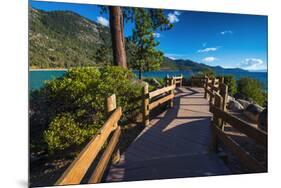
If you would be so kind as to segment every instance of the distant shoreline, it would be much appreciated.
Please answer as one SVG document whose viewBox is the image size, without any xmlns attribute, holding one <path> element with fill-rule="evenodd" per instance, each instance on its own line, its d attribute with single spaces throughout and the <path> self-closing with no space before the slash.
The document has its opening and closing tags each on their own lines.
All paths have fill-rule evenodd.
<svg viewBox="0 0 281 188">
<path fill-rule="evenodd" d="M 52 68 L 48 69 L 29 69 L 29 71 L 66 71 L 69 69 L 61 68 Z"/>
</svg>

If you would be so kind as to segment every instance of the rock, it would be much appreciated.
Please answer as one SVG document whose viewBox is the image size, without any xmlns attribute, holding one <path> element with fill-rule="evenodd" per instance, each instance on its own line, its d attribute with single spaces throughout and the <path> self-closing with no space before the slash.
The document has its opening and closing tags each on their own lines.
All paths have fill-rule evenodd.
<svg viewBox="0 0 281 188">
<path fill-rule="evenodd" d="M 238 100 L 236 99 L 241 99 L 245 100 L 246 98 L 246 96 L 240 93 L 236 93 L 234 96 L 235 99 Z"/>
<path fill-rule="evenodd" d="M 227 105 L 227 108 L 231 111 L 240 111 L 244 110 L 243 106 L 238 102 L 235 100 L 230 100 Z"/>
<path fill-rule="evenodd" d="M 228 96 L 227 101 L 228 104 L 230 101 L 235 101 L 235 98 L 231 96 L 228 95 L 227 98 Z"/>
<path fill-rule="evenodd" d="M 264 109 L 264 108 L 256 104 L 250 104 L 245 110 L 244 112 L 245 116 L 246 116 L 252 121 L 255 123 L 258 123 L 259 116 Z"/>
<path fill-rule="evenodd" d="M 267 132 L 268 126 L 268 117 L 267 108 L 263 110 L 260 114 L 258 120 L 258 128 L 260 128 L 262 130 Z"/>
<path fill-rule="evenodd" d="M 252 103 L 246 100 L 241 99 L 237 99 L 237 100 L 244 108 L 245 109 Z"/>
</svg>

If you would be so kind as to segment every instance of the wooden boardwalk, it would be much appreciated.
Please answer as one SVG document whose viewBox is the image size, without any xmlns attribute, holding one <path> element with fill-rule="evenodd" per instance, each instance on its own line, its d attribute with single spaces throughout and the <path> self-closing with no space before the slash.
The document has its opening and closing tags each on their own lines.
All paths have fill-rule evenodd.
<svg viewBox="0 0 281 188">
<path fill-rule="evenodd" d="M 173 178 L 204 176 L 232 174 L 231 173 L 220 158 L 214 153 L 210 152 L 211 140 L 211 135 L 210 122 L 212 115 L 209 111 L 209 103 L 204 97 L 204 88 L 194 88 L 182 87 L 176 89 L 176 95 L 174 99 L 174 107 L 165 111 L 150 121 L 150 125 L 146 127 L 125 152 L 121 155 L 121 159 L 118 164 L 110 166 L 105 182 L 131 181 Z"/>
</svg>

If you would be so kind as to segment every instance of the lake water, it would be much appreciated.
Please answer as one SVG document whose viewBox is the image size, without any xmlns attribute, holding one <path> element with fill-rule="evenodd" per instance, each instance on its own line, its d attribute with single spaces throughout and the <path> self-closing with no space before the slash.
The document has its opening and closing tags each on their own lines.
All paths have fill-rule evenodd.
<svg viewBox="0 0 281 188">
<path fill-rule="evenodd" d="M 55 79 L 63 75 L 67 71 L 63 70 L 38 70 L 34 71 L 29 71 L 29 86 L 30 90 L 37 89 L 43 86 L 43 85 L 45 81 Z M 255 79 L 259 81 L 263 84 L 264 89 L 267 90 L 267 72 L 237 72 L 225 71 L 223 72 L 216 72 L 217 75 L 234 75 L 236 79 L 240 79 L 242 77 L 249 77 Z M 163 78 L 167 76 L 167 75 L 172 76 L 177 76 L 183 74 L 184 78 L 189 78 L 192 74 L 192 72 L 188 71 L 148 71 L 150 72 L 146 72 L 142 75 L 145 77 L 150 77 Z M 134 72 L 138 77 L 138 72 L 134 70 Z"/>
</svg>

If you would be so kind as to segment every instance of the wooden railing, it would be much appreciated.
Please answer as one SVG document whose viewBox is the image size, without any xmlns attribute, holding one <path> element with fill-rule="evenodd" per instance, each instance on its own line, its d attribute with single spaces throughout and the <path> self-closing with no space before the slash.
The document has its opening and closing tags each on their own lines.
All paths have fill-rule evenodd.
<svg viewBox="0 0 281 188">
<path fill-rule="evenodd" d="M 167 86 L 151 92 L 149 92 L 148 88 L 148 84 L 145 84 L 143 88 L 142 97 L 143 104 L 142 105 L 142 109 L 143 123 L 145 126 L 149 125 L 149 112 L 153 109 L 157 107 L 162 104 L 167 103 L 165 102 L 169 101 L 169 106 L 172 107 L 173 107 L 174 90 L 176 86 L 176 80 L 172 78 L 171 78 L 169 79 L 168 80 L 168 86 Z"/>
<path fill-rule="evenodd" d="M 221 97 L 222 95 L 222 107 L 225 111 L 226 110 L 226 106 L 228 97 L 228 87 L 225 83 L 224 85 L 224 78 L 222 77 L 219 79 L 215 78 L 209 79 L 206 75 L 205 78 L 204 90 L 205 89 L 204 97 L 208 99 L 210 103 L 211 104 L 209 105 L 214 104 L 215 95 L 216 93 L 220 94 Z"/>
<path fill-rule="evenodd" d="M 107 106 L 108 116 L 109 116 L 107 120 L 99 131 L 88 143 L 77 157 L 66 170 L 63 174 L 57 181 L 54 185 L 60 185 L 79 184 L 85 175 L 91 165 L 96 158 L 99 153 L 110 135 L 112 135 L 110 140 L 107 145 L 95 169 L 88 182 L 91 183 L 98 183 L 101 181 L 102 177 L 112 155 L 116 149 L 116 146 L 118 142 L 121 132 L 120 125 L 119 127 L 118 122 L 122 114 L 122 110 L 120 106 L 116 108 L 116 102 L 115 95 L 111 95 L 107 100 Z"/>
<path fill-rule="evenodd" d="M 175 80 L 175 84 L 179 84 L 180 87 L 182 87 L 183 77 L 183 75 L 179 76 L 176 76 L 172 78 Z"/>
<path fill-rule="evenodd" d="M 254 127 L 245 121 L 244 121 L 239 118 L 234 116 L 227 112 L 225 108 L 226 104 L 225 98 L 227 98 L 227 92 L 224 92 L 225 96 L 220 95 L 219 92 L 223 91 L 220 86 L 218 92 L 214 91 L 215 92 L 209 92 L 209 89 L 206 89 L 207 94 L 213 97 L 214 101 L 210 103 L 210 112 L 213 113 L 212 128 L 212 136 L 213 138 L 212 149 L 217 152 L 218 144 L 218 139 L 240 160 L 241 164 L 250 170 L 256 172 L 265 172 L 267 168 L 263 165 L 253 157 L 243 148 L 234 140 L 229 136 L 225 132 L 223 127 L 225 122 L 231 126 L 248 137 L 252 139 L 258 144 L 266 149 L 267 147 L 267 133 L 259 129 Z M 224 85 L 222 88 L 227 89 Z M 207 81 L 206 84 L 207 86 Z"/>
</svg>

